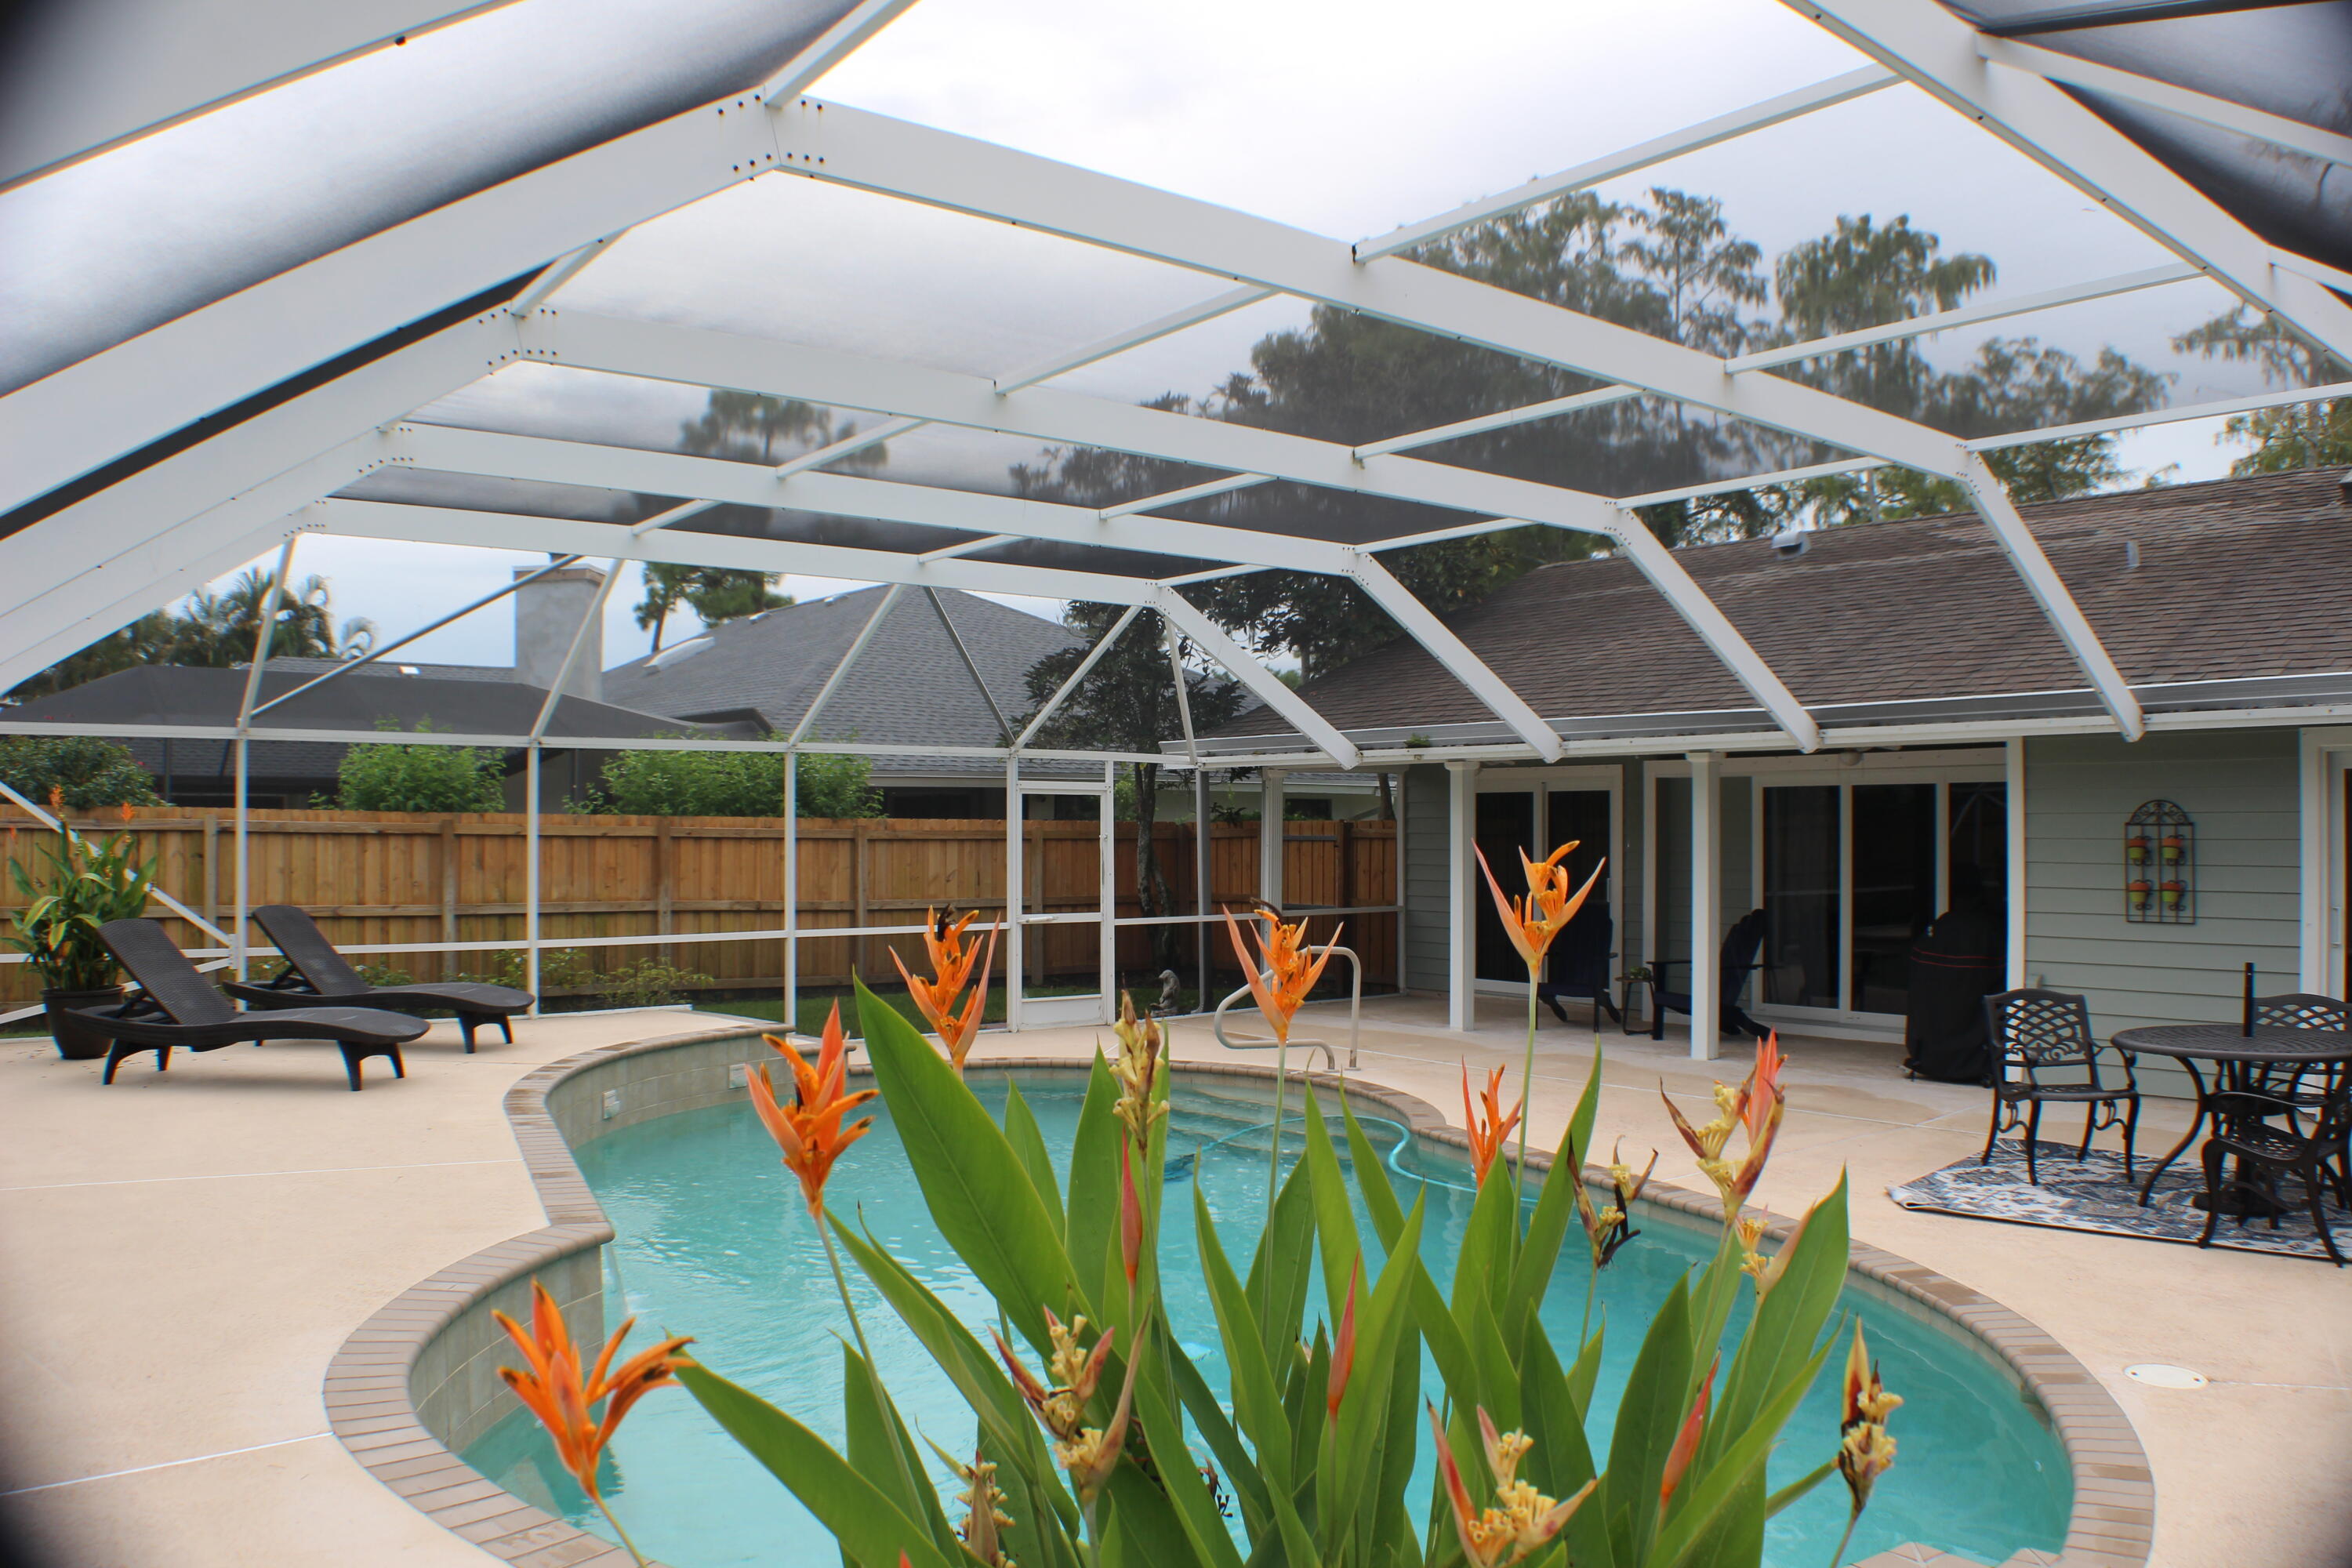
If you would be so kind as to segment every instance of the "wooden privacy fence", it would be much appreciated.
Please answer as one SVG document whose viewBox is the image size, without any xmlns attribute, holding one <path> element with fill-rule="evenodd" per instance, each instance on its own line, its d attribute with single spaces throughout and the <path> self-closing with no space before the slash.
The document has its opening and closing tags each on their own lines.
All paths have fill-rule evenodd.
<svg viewBox="0 0 2352 1568">
<path fill-rule="evenodd" d="M 775 989 L 784 983 L 782 940 L 695 941 L 730 931 L 777 931 L 785 925 L 784 818 L 541 816 L 539 829 L 541 937 L 550 948 L 591 938 L 674 937 L 674 942 L 578 949 L 585 963 L 605 973 L 653 958 L 710 977 L 710 990 Z M 307 909 L 339 946 L 520 942 L 526 939 L 529 853 L 525 815 L 270 810 L 248 813 L 248 907 L 288 902 Z M 887 949 L 920 964 L 917 936 L 824 937 L 824 931 L 920 925 L 927 908 L 979 909 L 983 925 L 1005 911 L 1005 825 L 1002 820 L 803 818 L 797 823 L 799 981 L 811 988 L 846 984 L 853 964 L 871 980 L 897 980 Z M 236 819 L 228 809 L 156 806 L 73 821 L 87 837 L 131 831 L 158 865 L 158 885 L 225 931 L 234 914 Z M 1398 889 L 1394 823 L 1286 823 L 1286 903 L 1333 907 L 1393 904 Z M 1034 819 L 1023 823 L 1025 906 L 1029 914 L 1092 911 L 1098 901 L 1098 824 Z M 1259 826 L 1213 825 L 1211 907 L 1244 908 L 1258 890 Z M 1099 946 L 1095 926 L 1028 927 L 1031 981 L 1092 978 Z M 1155 824 L 1160 859 L 1179 913 L 1197 913 L 1194 825 Z M 425 979 L 495 972 L 499 951 L 434 951 L 384 955 L 373 961 Z M 1371 984 L 1395 977 L 1395 916 L 1343 916 Z M 1134 984 L 1160 967 L 1152 928 L 1124 928 L 1118 935 L 1121 978 Z M 37 873 L 48 831 L 25 813 L 7 811 L 5 855 Z M 1115 824 L 1118 914 L 1138 916 L 1133 823 Z M 19 1007 L 37 999 L 37 981 L 26 964 L 0 965 L 0 1003 Z M 189 950 L 219 946 L 191 921 L 170 915 L 165 928 Z M 1192 930 L 1175 928 L 1176 967 L 1190 982 L 1194 964 Z M 1221 926 L 1210 949 L 1220 973 L 1234 969 Z M 0 910 L 23 905 L 11 878 L 0 889 Z"/>
</svg>

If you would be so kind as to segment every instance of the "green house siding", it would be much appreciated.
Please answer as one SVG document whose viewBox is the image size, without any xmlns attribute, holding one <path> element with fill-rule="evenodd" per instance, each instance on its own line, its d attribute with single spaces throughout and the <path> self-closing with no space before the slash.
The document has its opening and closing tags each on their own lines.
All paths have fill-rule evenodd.
<svg viewBox="0 0 2352 1568">
<path fill-rule="evenodd" d="M 1402 807 L 1405 846 L 1402 869 L 1404 916 L 1404 984 L 1410 990 L 1444 994 L 1449 990 L 1449 774 L 1444 766 L 1425 764 L 1410 768 L 1404 773 Z"/>
<path fill-rule="evenodd" d="M 2297 990 L 2300 961 L 2298 740 L 2295 731 L 2280 729 L 2158 735 L 2132 743 L 2106 737 L 2058 737 L 2029 741 L 2026 750 L 2026 973 L 2029 983 L 2085 994 L 2099 1035 L 2142 1025 L 2235 1020 L 2240 1015 L 2242 965 L 2255 963 L 2264 993 Z M 2135 923 L 2124 917 L 2123 826 L 2133 809 L 2155 798 L 2169 799 L 2187 812 L 2195 826 L 2196 900 L 2194 924 Z M 2167 1071 L 2158 1090 L 2178 1093 L 2182 1086 Z"/>
</svg>

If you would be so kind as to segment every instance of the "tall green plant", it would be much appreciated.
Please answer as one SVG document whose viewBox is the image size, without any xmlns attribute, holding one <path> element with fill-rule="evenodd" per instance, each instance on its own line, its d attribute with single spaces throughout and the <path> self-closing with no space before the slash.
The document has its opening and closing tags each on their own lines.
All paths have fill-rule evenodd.
<svg viewBox="0 0 2352 1568">
<path fill-rule="evenodd" d="M 40 846 L 41 867 L 36 873 L 12 857 L 8 870 L 26 906 L 13 912 L 8 942 L 27 957 L 47 990 L 97 991 L 117 984 L 119 967 L 98 936 L 100 928 L 110 921 L 139 917 L 147 906 L 156 869 L 155 861 L 139 862 L 135 837 L 128 831 L 94 844 L 60 825 L 51 842 Z"/>
<path fill-rule="evenodd" d="M 1765 1520 L 1828 1476 L 1832 1461 L 1775 1494 L 1765 1484 L 1766 1458 L 1824 1362 L 1849 1240 L 1843 1180 L 1769 1259 L 1729 1221 L 1711 1260 L 1676 1283 L 1644 1333 L 1608 1446 L 1596 1453 L 1585 1438 L 1602 1335 L 1559 1353 L 1539 1315 L 1581 1179 L 1572 1157 L 1556 1162 L 1529 1205 L 1508 1180 L 1482 1183 L 1449 1291 L 1422 1259 L 1423 1199 L 1404 1205 L 1343 1098 L 1340 1108 L 1356 1185 L 1376 1236 L 1360 1236 L 1339 1152 L 1310 1089 L 1304 1158 L 1289 1171 L 1245 1269 L 1235 1268 L 1196 1186 L 1192 1218 L 1229 1373 L 1223 1394 L 1212 1387 L 1156 1308 L 1169 1081 L 1154 1027 L 1123 1023 L 1118 1061 L 1096 1056 L 1064 1188 L 1017 1088 L 999 1122 L 906 1020 L 861 987 L 858 1001 L 873 1070 L 935 1222 L 996 1305 L 1005 1336 L 992 1351 L 869 1232 L 828 1211 L 830 1232 L 953 1383 L 973 1414 L 973 1461 L 954 1460 L 969 1517 L 950 1522 L 882 1379 L 850 1350 L 846 1453 L 711 1369 L 686 1367 L 679 1376 L 706 1408 L 835 1534 L 849 1568 L 933 1568 L 1018 1559 L 1024 1568 L 1501 1568 L 1522 1561 L 1590 1568 L 1742 1568 L 1760 1563 Z M 1442 1482 L 1419 1524 L 1409 1494 L 1418 1442 L 1434 1428 Z M 1600 1081 L 1597 1060 L 1562 1144 L 1589 1149 Z M 1748 1274 L 1759 1300 L 1735 1343 L 1725 1331 Z M 1438 1369 L 1433 1399 L 1421 1386 L 1423 1347 Z"/>
</svg>

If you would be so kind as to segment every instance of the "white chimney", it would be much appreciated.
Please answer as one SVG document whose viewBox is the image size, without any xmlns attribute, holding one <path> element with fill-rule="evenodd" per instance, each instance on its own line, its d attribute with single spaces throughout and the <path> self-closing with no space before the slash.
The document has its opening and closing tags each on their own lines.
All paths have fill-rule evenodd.
<svg viewBox="0 0 2352 1568">
<path fill-rule="evenodd" d="M 553 684 L 583 619 L 594 606 L 604 572 L 583 564 L 546 574 L 515 590 L 515 668 L 518 679 L 543 689 Z M 603 656 L 601 619 L 590 626 L 563 689 L 568 695 L 601 701 Z M 519 578 L 530 575 L 533 568 L 516 567 L 513 574 Z"/>
</svg>

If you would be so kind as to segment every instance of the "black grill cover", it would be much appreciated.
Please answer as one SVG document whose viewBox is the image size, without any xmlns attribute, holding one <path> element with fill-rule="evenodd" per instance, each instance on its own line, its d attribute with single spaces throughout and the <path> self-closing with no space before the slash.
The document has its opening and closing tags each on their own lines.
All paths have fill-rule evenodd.
<svg viewBox="0 0 2352 1568">
<path fill-rule="evenodd" d="M 2003 933 L 1999 914 L 1979 903 L 1954 908 L 1937 919 L 1911 949 L 1906 1066 L 1914 1075 L 1947 1082 L 1990 1083 L 1991 1065 L 1981 999 L 2004 988 Z"/>
</svg>

